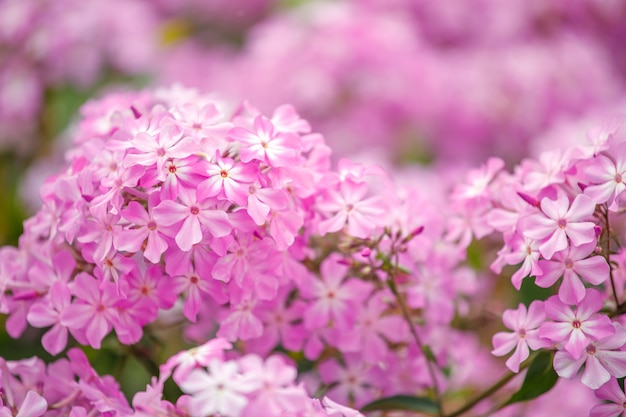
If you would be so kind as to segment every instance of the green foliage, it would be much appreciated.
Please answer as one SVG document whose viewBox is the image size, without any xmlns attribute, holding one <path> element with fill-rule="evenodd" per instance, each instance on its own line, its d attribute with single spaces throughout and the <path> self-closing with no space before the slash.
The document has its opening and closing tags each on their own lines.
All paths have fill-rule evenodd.
<svg viewBox="0 0 626 417">
<path fill-rule="evenodd" d="M 540 351 L 530 365 L 522 385 L 520 389 L 515 393 L 511 397 L 503 406 L 504 407 L 508 405 L 533 399 L 549 391 L 556 383 L 558 379 L 558 375 L 553 368 L 553 352 L 547 351 Z"/>
<path fill-rule="evenodd" d="M 405 395 L 398 395 L 390 397 L 377 400 L 370 403 L 361 408 L 360 412 L 381 411 L 412 411 L 435 415 L 441 414 L 439 408 L 435 402 L 428 398 Z"/>
</svg>

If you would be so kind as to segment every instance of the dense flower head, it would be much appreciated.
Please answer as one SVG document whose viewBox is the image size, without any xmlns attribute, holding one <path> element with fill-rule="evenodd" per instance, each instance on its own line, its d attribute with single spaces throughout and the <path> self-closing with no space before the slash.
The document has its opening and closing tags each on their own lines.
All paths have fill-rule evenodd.
<svg viewBox="0 0 626 417">
<path fill-rule="evenodd" d="M 537 313 L 537 300 L 530 306 L 529 313 L 534 308 L 531 328 L 525 322 L 525 306 L 519 306 L 515 323 L 510 309 L 503 316 L 504 325 L 517 333 L 499 333 L 494 336 L 494 354 L 503 355 L 516 348 L 506 364 L 514 370 L 527 355 L 531 340 L 525 341 L 529 329 L 536 331 L 536 336 L 543 341 L 539 347 L 550 347 L 555 350 L 554 369 L 561 378 L 575 378 L 578 374 L 583 385 L 596 390 L 613 378 L 622 378 L 625 372 L 623 315 L 624 308 L 623 253 L 624 235 L 621 167 L 625 156 L 624 116 L 616 115 L 604 124 L 572 140 L 572 145 L 562 150 L 550 150 L 525 160 L 510 173 L 500 169 L 488 169 L 490 163 L 471 173 L 466 184 L 458 185 L 453 195 L 455 215 L 464 220 L 461 230 L 451 229 L 451 237 L 464 244 L 475 238 L 482 238 L 495 233 L 505 242 L 492 265 L 493 272 L 500 273 L 507 264 L 513 268 L 511 282 L 518 291 L 526 279 L 535 281 L 526 285 L 552 289 L 555 294 L 542 302 L 542 314 Z M 595 408 L 591 415 L 596 415 L 602 409 L 610 410 L 608 406 Z M 598 390 L 600 398 L 610 394 L 613 399 L 617 395 Z"/>
<path fill-rule="evenodd" d="M 449 337 L 477 344 L 473 335 L 448 328 L 459 311 L 468 311 L 467 299 L 479 291 L 476 272 L 464 264 L 464 246 L 447 238 L 447 212 L 441 209 L 444 188 L 434 183 L 430 195 L 415 187 L 420 175 L 406 172 L 406 184 L 395 182 L 383 168 L 342 160 L 331 170 L 329 147 L 292 106 L 282 105 L 266 116 L 247 102 L 240 103 L 178 87 L 165 89 L 112 95 L 87 103 L 73 135 L 75 145 L 67 154 L 67 166 L 46 181 L 40 192 L 43 207 L 27 222 L 18 247 L 0 250 L 0 309 L 7 315 L 7 331 L 18 338 L 28 325 L 44 329 L 43 348 L 55 356 L 76 343 L 100 350 L 110 338 L 128 346 L 145 340 L 144 332 L 155 333 L 170 320 L 182 324 L 185 338 L 200 344 L 216 336 L 220 339 L 172 357 L 160 369 L 192 396 L 181 400 L 191 414 L 253 415 L 260 407 L 301 415 L 289 405 L 297 398 L 309 398 L 297 385 L 268 387 L 282 379 L 281 360 L 270 355 L 279 348 L 300 355 L 313 364 L 305 379 L 310 392 L 328 389 L 328 401 L 306 401 L 307 415 L 326 415 L 324 410 L 335 410 L 333 401 L 359 408 L 380 395 L 409 394 L 447 386 L 447 379 L 462 375 L 466 384 L 473 378 L 459 367 L 463 343 L 449 344 Z M 228 361 L 221 351 L 232 346 L 251 358 Z M 413 338 L 402 309 L 412 309 L 419 338 Z M 206 390 L 221 386 L 224 397 L 207 396 Z M 263 386 L 277 398 L 252 395 Z M 141 398 L 149 397 L 160 390 L 158 380 Z M 276 381 L 258 376 L 277 372 Z M 254 378 L 242 375 L 249 371 L 258 374 Z"/>
</svg>

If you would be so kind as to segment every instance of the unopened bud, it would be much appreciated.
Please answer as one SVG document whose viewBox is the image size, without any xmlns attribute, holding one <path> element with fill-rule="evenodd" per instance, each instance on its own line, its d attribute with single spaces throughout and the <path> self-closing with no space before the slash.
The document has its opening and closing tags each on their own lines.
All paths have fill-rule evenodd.
<svg viewBox="0 0 626 417">
<path fill-rule="evenodd" d="M 540 204 L 538 200 L 531 196 L 521 192 L 517 192 L 518 195 L 526 202 L 532 206 L 536 207 L 540 207 Z"/>
<path fill-rule="evenodd" d="M 598 225 L 595 225 L 594 228 L 595 237 L 598 238 L 602 233 L 602 227 Z"/>
<path fill-rule="evenodd" d="M 135 118 L 135 119 L 139 119 L 142 115 L 135 107 L 131 105 L 130 108 Z"/>
</svg>

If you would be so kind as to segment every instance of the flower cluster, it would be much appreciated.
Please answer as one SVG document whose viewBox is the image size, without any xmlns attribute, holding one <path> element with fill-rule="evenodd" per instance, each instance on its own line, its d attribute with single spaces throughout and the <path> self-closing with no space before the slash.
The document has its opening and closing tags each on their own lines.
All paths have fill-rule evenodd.
<svg viewBox="0 0 626 417">
<path fill-rule="evenodd" d="M 101 349 L 105 336 L 124 344 L 139 343 L 147 328 L 153 338 L 169 322 L 183 322 L 186 339 L 200 344 L 215 336 L 236 344 L 238 351 L 268 357 L 277 349 L 300 353 L 312 366 L 304 376 L 313 391 L 321 390 L 338 403 L 362 406 L 381 396 L 446 390 L 449 382 L 456 389 L 476 382 L 463 359 L 468 346 L 476 346 L 475 360 L 489 366 L 490 358 L 478 348 L 477 335 L 450 327 L 458 311 L 468 312 L 468 299 L 479 291 L 474 271 L 464 265 L 464 246 L 444 239 L 448 218 L 436 196 L 443 190 L 431 178 L 432 193 L 393 183 L 382 169 L 340 160 L 337 170 L 330 170 L 330 149 L 291 106 L 279 106 L 269 118 L 247 103 L 237 105 L 190 90 L 172 89 L 113 95 L 85 104 L 65 170 L 48 179 L 41 190 L 42 208 L 27 222 L 18 248 L 6 247 L 0 251 L 0 312 L 8 314 L 7 331 L 18 338 L 28 325 L 46 329 L 41 345 L 54 356 L 75 343 Z M 214 373 L 234 376 L 241 365 L 215 365 L 209 375 L 194 373 L 204 381 Z M 195 393 L 194 383 L 181 381 L 181 387 Z M 196 406 L 204 411 L 204 400 L 197 400 Z"/>
<path fill-rule="evenodd" d="M 507 310 L 503 315 L 504 324 L 514 333 L 498 333 L 493 337 L 494 354 L 502 356 L 514 350 L 506 365 L 515 372 L 532 350 L 551 347 L 556 350 L 554 368 L 560 377 L 573 378 L 584 365 L 581 382 L 594 390 L 626 376 L 626 332 L 622 326 L 624 303 L 622 271 L 623 265 L 623 238 L 624 187 L 622 183 L 626 139 L 622 117 L 616 117 L 602 128 L 590 132 L 587 143 L 571 147 L 566 151 L 545 152 L 537 159 L 526 159 L 510 174 L 503 171 L 502 161 L 493 159 L 470 175 L 468 183 L 458 186 L 454 194 L 458 219 L 466 219 L 463 236 L 483 237 L 494 231 L 503 237 L 504 243 L 492 265 L 493 271 L 500 273 L 505 265 L 515 266 L 511 281 L 518 291 L 529 277 L 534 277 L 534 286 L 553 289 L 556 294 L 543 301 L 534 301 L 528 308 L 521 304 L 517 310 Z"/>
<path fill-rule="evenodd" d="M 340 405 L 327 398 L 321 400 L 311 398 L 302 385 L 295 382 L 296 368 L 280 356 L 272 356 L 265 360 L 256 355 L 246 355 L 236 359 L 225 360 L 224 351 L 232 346 L 222 339 L 214 339 L 189 351 L 183 351 L 172 357 L 162 366 L 159 378 L 154 378 L 145 391 L 136 393 L 130 405 L 111 376 L 99 376 L 90 365 L 85 354 L 75 347 L 68 352 L 68 359 L 60 359 L 48 365 L 38 358 L 10 361 L 0 360 L 0 415 L 25 417 L 58 416 L 85 417 L 95 415 L 108 415 L 120 417 L 172 417 L 184 415 L 195 417 L 218 415 L 226 417 L 278 416 L 325 417 L 363 417 L 358 411 Z M 165 381 L 173 374 L 174 381 L 189 395 L 182 395 L 174 404 L 162 398 Z"/>
</svg>

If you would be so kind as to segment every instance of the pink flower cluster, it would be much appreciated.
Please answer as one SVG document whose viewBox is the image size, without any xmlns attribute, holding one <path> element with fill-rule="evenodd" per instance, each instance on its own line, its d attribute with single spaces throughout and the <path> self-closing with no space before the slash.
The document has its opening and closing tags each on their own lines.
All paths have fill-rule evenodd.
<svg viewBox="0 0 626 417">
<path fill-rule="evenodd" d="M 624 307 L 623 253 L 624 234 L 622 214 L 625 205 L 623 180 L 626 140 L 622 117 L 616 117 L 600 129 L 589 132 L 587 143 L 561 151 L 545 152 L 537 159 L 525 159 L 511 174 L 504 171 L 502 161 L 494 159 L 469 175 L 467 183 L 457 187 L 454 196 L 458 227 L 452 230 L 454 236 L 467 243 L 472 235 L 480 238 L 494 232 L 503 237 L 504 243 L 492 265 L 494 271 L 499 274 L 505 266 L 515 266 L 511 280 L 514 287 L 519 290 L 525 280 L 534 276 L 534 285 L 553 289 L 556 294 L 543 301 L 534 301 L 528 308 L 521 304 L 517 310 L 507 310 L 503 316 L 504 323 L 513 333 L 498 333 L 493 337 L 494 354 L 500 356 L 514 351 L 506 366 L 516 372 L 531 350 L 550 347 L 557 350 L 554 359 L 554 367 L 559 376 L 572 379 L 584 365 L 581 382 L 594 390 L 626 376 L 626 332 L 622 326 Z"/>
<path fill-rule="evenodd" d="M 12 416 L 27 417 L 54 416 L 86 417 L 95 415 L 125 417 L 185 416 L 198 417 L 217 415 L 228 417 L 250 417 L 257 416 L 280 417 L 363 417 L 358 411 L 340 405 L 327 398 L 321 400 L 311 398 L 302 384 L 296 384 L 296 368 L 280 356 L 272 356 L 265 360 L 256 355 L 246 355 L 236 359 L 225 360 L 224 351 L 232 346 L 222 339 L 214 339 L 189 351 L 182 351 L 171 358 L 162 366 L 159 378 L 154 378 L 145 391 L 136 393 L 130 406 L 112 376 L 99 376 L 90 365 L 85 354 L 75 347 L 68 352 L 68 359 L 60 359 L 48 365 L 38 358 L 15 361 L 0 361 L 0 416 L 7 417 Z M 164 383 L 173 374 L 174 381 L 189 395 L 182 395 L 174 404 L 162 398 Z"/>
<path fill-rule="evenodd" d="M 42 209 L 26 223 L 18 248 L 6 247 L 0 250 L 0 313 L 8 314 L 7 331 L 18 338 L 28 325 L 46 329 L 41 345 L 55 355 L 77 342 L 100 350 L 106 336 L 125 344 L 137 344 L 149 324 L 153 332 L 173 321 L 185 323 L 185 337 L 199 344 L 216 336 L 237 344 L 239 351 L 267 357 L 278 348 L 301 353 L 313 366 L 304 376 L 312 391 L 324 389 L 331 400 L 359 407 L 381 396 L 421 393 L 433 389 L 459 388 L 477 382 L 464 359 L 470 346 L 476 362 L 491 366 L 489 355 L 478 347 L 477 335 L 449 327 L 457 312 L 468 311 L 468 299 L 480 290 L 473 270 L 463 264 L 465 246 L 446 240 L 447 214 L 442 208 L 441 188 L 430 178 L 431 193 L 415 189 L 416 174 L 407 186 L 393 184 L 382 169 L 341 160 L 336 171 L 330 169 L 330 152 L 321 135 L 312 132 L 291 106 L 279 106 L 269 118 L 247 104 L 238 105 L 188 89 L 172 89 L 113 95 L 85 104 L 65 169 L 47 180 L 41 190 Z M 211 379 L 213 374 L 237 375 L 250 359 L 238 364 L 207 364 L 211 373 L 196 373 L 194 378 Z M 197 393 L 192 382 L 180 386 Z M 210 407 L 199 399 L 196 407 Z M 418 335 L 412 338 L 409 324 Z"/>
</svg>

